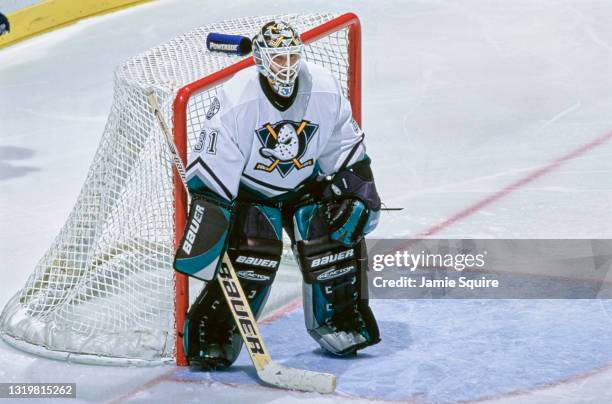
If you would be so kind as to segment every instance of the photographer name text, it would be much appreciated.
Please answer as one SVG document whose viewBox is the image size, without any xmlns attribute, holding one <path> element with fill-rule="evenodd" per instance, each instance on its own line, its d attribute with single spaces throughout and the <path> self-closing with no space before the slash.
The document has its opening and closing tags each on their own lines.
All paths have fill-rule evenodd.
<svg viewBox="0 0 612 404">
<path fill-rule="evenodd" d="M 461 288 L 472 289 L 470 290 L 485 288 L 499 288 L 499 280 L 493 279 L 488 279 L 484 276 L 478 279 L 470 279 L 466 277 L 460 277 L 456 280 L 445 277 L 442 279 L 431 279 L 424 276 L 416 277 L 403 276 L 398 279 L 384 279 L 383 277 L 377 276 L 372 279 L 372 285 L 377 288 Z"/>
</svg>

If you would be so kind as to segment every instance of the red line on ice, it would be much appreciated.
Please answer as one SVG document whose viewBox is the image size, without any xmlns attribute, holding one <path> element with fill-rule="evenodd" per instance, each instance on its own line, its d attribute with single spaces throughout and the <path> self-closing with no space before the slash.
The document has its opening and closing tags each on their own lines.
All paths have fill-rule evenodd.
<svg viewBox="0 0 612 404">
<path fill-rule="evenodd" d="M 302 303 L 301 298 L 298 297 L 277 309 L 258 322 L 258 323 L 263 324 L 268 324 L 282 317 L 288 313 L 300 307 Z"/>
<path fill-rule="evenodd" d="M 555 170 L 564 163 L 580 156 L 603 144 L 612 138 L 612 131 L 593 140 L 533 171 L 525 176 L 481 200 L 459 211 L 445 220 L 414 236 L 415 239 L 427 237 L 435 234 L 457 222 L 477 212 L 483 208 L 495 202 L 516 190 Z"/>
</svg>

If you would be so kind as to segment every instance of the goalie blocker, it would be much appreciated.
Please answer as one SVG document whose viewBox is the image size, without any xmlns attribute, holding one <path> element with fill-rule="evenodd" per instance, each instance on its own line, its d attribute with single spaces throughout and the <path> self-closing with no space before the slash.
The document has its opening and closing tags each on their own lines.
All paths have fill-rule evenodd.
<svg viewBox="0 0 612 404">
<path fill-rule="evenodd" d="M 191 204 L 185 232 L 179 248 L 175 256 L 174 267 L 177 271 L 200 280 L 209 281 L 215 277 L 220 263 L 221 255 L 226 251 L 228 235 L 232 218 L 231 206 L 215 199 L 202 194 L 194 194 Z"/>
</svg>

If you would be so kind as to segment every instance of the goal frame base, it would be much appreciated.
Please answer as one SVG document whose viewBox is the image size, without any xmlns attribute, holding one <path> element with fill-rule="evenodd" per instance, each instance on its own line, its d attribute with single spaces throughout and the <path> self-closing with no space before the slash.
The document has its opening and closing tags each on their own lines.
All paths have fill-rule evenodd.
<svg viewBox="0 0 612 404">
<path fill-rule="evenodd" d="M 123 358 L 98 355 L 53 350 L 40 345 L 33 344 L 9 335 L 5 333 L 0 333 L 0 337 L 9 345 L 19 350 L 38 356 L 55 360 L 89 365 L 112 366 L 121 366 L 148 367 L 175 364 L 175 358 L 166 358 L 154 360 L 150 360 L 131 358 Z"/>
</svg>

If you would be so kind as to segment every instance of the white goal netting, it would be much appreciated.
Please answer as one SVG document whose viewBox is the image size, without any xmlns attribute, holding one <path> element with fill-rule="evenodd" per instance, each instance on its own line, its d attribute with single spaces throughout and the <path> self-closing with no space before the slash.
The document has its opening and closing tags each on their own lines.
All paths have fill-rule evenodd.
<svg viewBox="0 0 612 404">
<path fill-rule="evenodd" d="M 172 267 L 175 234 L 172 161 L 145 97 L 146 90 L 154 87 L 168 123 L 172 122 L 172 103 L 180 87 L 238 61 L 241 57 L 207 51 L 205 45 L 208 32 L 234 33 L 252 37 L 263 24 L 275 18 L 281 18 L 304 32 L 336 16 L 331 14 L 294 14 L 236 19 L 203 26 L 132 58 L 117 68 L 114 77 L 114 98 L 107 124 L 85 182 L 74 208 L 57 237 L 37 265 L 25 285 L 7 304 L 0 318 L 0 331 L 5 340 L 18 347 L 38 354 L 77 361 L 103 363 L 152 364 L 173 360 L 175 348 L 174 311 L 174 275 Z M 347 31 L 341 30 L 306 46 L 305 59 L 324 65 L 334 73 L 347 91 L 348 80 Z M 190 98 L 187 111 L 187 149 L 195 144 L 206 112 L 216 91 L 213 87 Z"/>
</svg>

